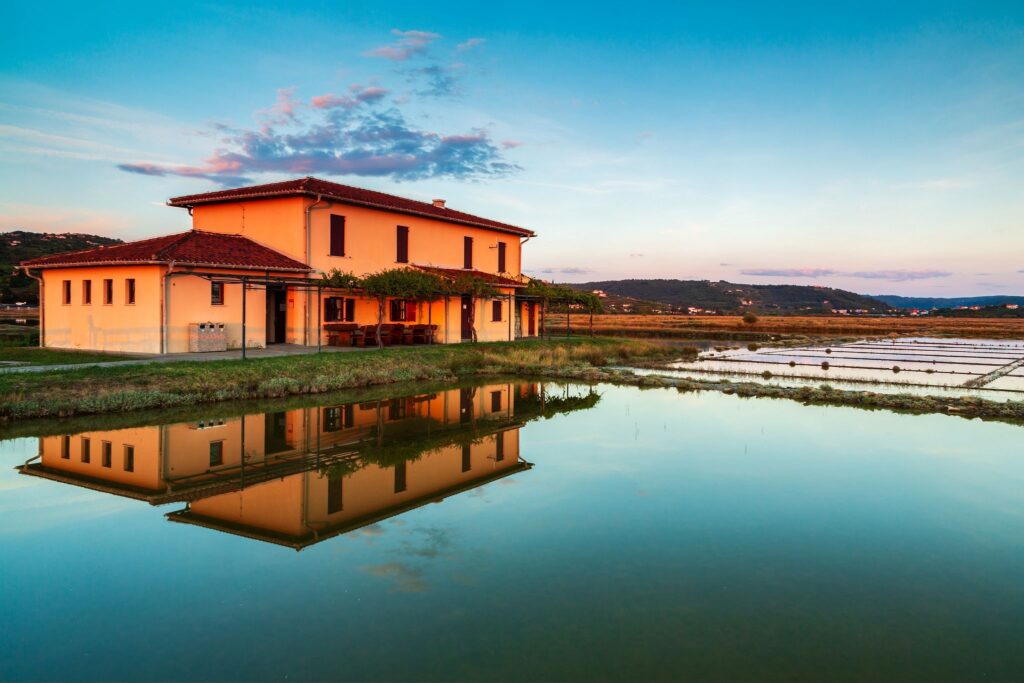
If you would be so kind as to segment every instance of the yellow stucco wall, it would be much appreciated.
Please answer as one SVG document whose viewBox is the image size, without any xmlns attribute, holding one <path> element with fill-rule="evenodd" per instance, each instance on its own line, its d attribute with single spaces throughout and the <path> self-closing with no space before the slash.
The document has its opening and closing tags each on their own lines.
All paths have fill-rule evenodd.
<svg viewBox="0 0 1024 683">
<path fill-rule="evenodd" d="M 159 266 L 117 266 L 50 269 L 42 270 L 44 284 L 43 312 L 44 345 L 49 348 L 70 349 L 85 349 L 116 352 L 160 353 L 160 341 L 161 279 Z M 135 278 L 136 298 L 134 305 L 126 303 L 126 289 L 125 280 Z M 104 279 L 113 279 L 113 304 L 104 304 Z M 86 279 L 92 282 L 92 304 L 84 304 L 82 298 L 83 283 Z M 71 281 L 71 299 L 69 304 L 63 304 L 63 284 L 65 280 Z"/>
<path fill-rule="evenodd" d="M 242 284 L 226 283 L 224 287 L 224 304 L 217 305 L 211 304 L 211 282 L 198 276 L 172 275 L 169 281 L 170 296 L 168 302 L 167 352 L 172 353 L 187 352 L 189 348 L 189 324 L 206 322 L 224 323 L 229 349 L 240 349 L 242 336 Z M 247 291 L 246 316 L 246 330 L 247 348 L 263 348 L 266 344 L 266 291 L 261 288 L 251 288 Z"/>
</svg>

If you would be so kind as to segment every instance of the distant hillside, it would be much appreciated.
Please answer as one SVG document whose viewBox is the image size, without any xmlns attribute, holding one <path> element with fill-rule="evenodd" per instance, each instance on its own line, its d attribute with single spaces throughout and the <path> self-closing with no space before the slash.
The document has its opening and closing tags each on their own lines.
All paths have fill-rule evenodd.
<svg viewBox="0 0 1024 683">
<path fill-rule="evenodd" d="M 34 304 L 38 303 L 37 283 L 19 271 L 15 277 L 11 274 L 15 267 L 22 261 L 33 258 L 63 252 L 87 249 L 99 246 L 120 243 L 121 240 L 86 234 L 70 233 L 59 234 L 13 231 L 0 234 L 0 303 L 28 302 Z"/>
<path fill-rule="evenodd" d="M 894 295 L 876 295 L 875 298 L 886 303 L 895 308 L 914 308 L 921 309 L 944 308 L 954 308 L 958 306 L 997 306 L 1012 303 L 1024 306 L 1024 296 L 995 295 L 985 296 L 940 298 L 934 297 L 909 297 Z"/>
<path fill-rule="evenodd" d="M 715 310 L 720 313 L 737 313 L 750 308 L 762 313 L 817 313 L 840 309 L 882 312 L 891 308 L 886 303 L 870 297 L 843 290 L 826 287 L 794 285 L 762 285 L 740 284 L 723 281 L 651 279 L 630 279 L 626 280 L 589 282 L 570 285 L 584 291 L 601 290 L 609 294 L 609 298 L 622 297 L 660 303 L 675 310 L 686 310 L 690 307 Z"/>
</svg>

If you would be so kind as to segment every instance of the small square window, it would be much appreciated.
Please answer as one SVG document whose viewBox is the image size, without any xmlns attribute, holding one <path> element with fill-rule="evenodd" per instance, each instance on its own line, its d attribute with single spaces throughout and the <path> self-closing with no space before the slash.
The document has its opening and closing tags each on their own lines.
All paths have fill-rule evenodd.
<svg viewBox="0 0 1024 683">
<path fill-rule="evenodd" d="M 211 282 L 211 305 L 224 305 L 224 282 Z"/>
</svg>

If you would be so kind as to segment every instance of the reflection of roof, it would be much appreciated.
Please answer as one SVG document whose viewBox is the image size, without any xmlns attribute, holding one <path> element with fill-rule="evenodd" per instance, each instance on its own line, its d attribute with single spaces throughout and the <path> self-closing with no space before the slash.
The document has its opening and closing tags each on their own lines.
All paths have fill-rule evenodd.
<svg viewBox="0 0 1024 683">
<path fill-rule="evenodd" d="M 186 232 L 142 240 L 41 257 L 25 261 L 20 265 L 32 267 L 44 267 L 175 263 L 181 265 L 196 265 L 280 271 L 311 271 L 306 265 L 270 248 L 257 243 L 243 236 L 193 230 Z"/>
<path fill-rule="evenodd" d="M 462 276 L 468 276 L 480 279 L 489 284 L 500 287 L 518 288 L 527 286 L 517 280 L 473 269 L 465 269 L 447 268 L 415 264 L 413 264 L 416 268 L 439 276 L 444 278 L 453 280 Z"/>
<path fill-rule="evenodd" d="M 170 206 L 185 207 L 222 202 L 295 196 L 321 197 L 328 200 L 438 219 L 446 221 L 507 232 L 524 236 L 534 236 L 533 232 L 527 229 L 461 212 L 445 207 L 384 193 L 322 180 L 310 177 L 286 181 L 177 197 L 168 200 Z"/>
<path fill-rule="evenodd" d="M 72 485 L 80 486 L 104 493 L 140 500 L 150 501 L 154 505 L 153 499 L 158 498 L 163 493 L 163 489 L 149 489 L 111 481 L 73 472 L 65 471 L 45 466 L 38 463 L 27 463 L 16 468 L 20 473 Z"/>
<path fill-rule="evenodd" d="M 345 520 L 343 524 L 320 531 L 312 529 L 302 536 L 296 536 L 265 530 L 260 528 L 223 520 L 193 512 L 190 508 L 169 513 L 165 516 L 171 521 L 190 524 L 300 550 L 324 540 L 356 530 L 404 513 L 430 503 L 439 502 L 449 497 L 501 479 L 512 474 L 530 469 L 533 465 L 524 461 L 519 461 L 513 466 L 481 478 L 461 483 L 445 489 L 383 509 L 361 517 Z"/>
</svg>

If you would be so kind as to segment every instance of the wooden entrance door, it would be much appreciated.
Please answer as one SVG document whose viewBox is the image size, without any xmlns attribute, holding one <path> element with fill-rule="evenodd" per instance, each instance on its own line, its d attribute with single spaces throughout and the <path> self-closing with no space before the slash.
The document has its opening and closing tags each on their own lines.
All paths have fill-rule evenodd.
<svg viewBox="0 0 1024 683">
<path fill-rule="evenodd" d="M 282 343 L 285 341 L 287 312 L 286 293 L 283 288 L 267 288 L 266 293 L 266 344 Z"/>
<path fill-rule="evenodd" d="M 461 300 L 461 339 L 464 341 L 472 339 L 472 326 L 470 322 L 470 317 L 472 312 L 473 300 L 472 296 L 468 295 L 462 295 Z"/>
</svg>

